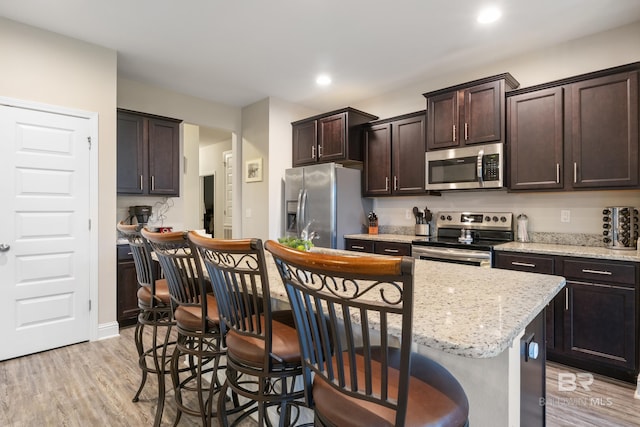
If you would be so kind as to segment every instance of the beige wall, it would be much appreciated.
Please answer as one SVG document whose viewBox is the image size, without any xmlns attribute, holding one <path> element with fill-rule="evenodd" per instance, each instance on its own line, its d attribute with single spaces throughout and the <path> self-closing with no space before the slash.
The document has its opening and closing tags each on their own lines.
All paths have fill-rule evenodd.
<svg viewBox="0 0 640 427">
<path fill-rule="evenodd" d="M 353 106 L 384 118 L 424 109 L 427 103 L 421 93 L 492 75 L 509 72 L 525 87 L 615 66 L 640 61 L 640 22 L 617 29 L 527 53 L 482 67 L 429 78 L 422 82 L 354 104 Z M 601 229 L 601 211 L 604 206 L 640 206 L 640 191 L 636 190 L 604 191 L 510 194 L 505 191 L 443 193 L 442 197 L 418 197 L 378 198 L 373 202 L 381 225 L 411 226 L 414 222 L 410 214 L 408 219 L 405 214 L 414 206 L 421 208 L 428 206 L 432 211 L 445 210 L 477 210 L 510 211 L 517 214 L 523 212 L 529 216 L 530 230 L 540 232 L 598 233 Z M 571 223 L 560 223 L 560 211 L 566 209 L 571 211 Z"/>
<path fill-rule="evenodd" d="M 264 240 L 268 239 L 269 173 L 269 151 L 270 147 L 269 132 L 269 99 L 266 98 L 242 109 L 242 162 L 240 171 L 242 184 L 242 204 L 235 211 L 235 215 L 241 215 L 242 226 L 241 237 L 256 237 Z M 256 182 L 245 182 L 246 168 L 246 161 L 261 158 L 263 162 L 262 181 Z"/>
<path fill-rule="evenodd" d="M 271 97 L 269 105 L 269 179 L 268 186 L 269 198 L 268 202 L 269 208 L 268 235 L 270 239 L 276 239 L 284 234 L 284 222 L 282 218 L 283 206 L 283 188 L 284 171 L 292 166 L 292 135 L 291 122 L 318 114 L 319 112 L 279 99 Z"/>
<path fill-rule="evenodd" d="M 116 219 L 116 166 L 116 115 L 117 55 L 114 51 L 0 18 L 0 57 L 2 61 L 0 68 L 0 95 L 7 97 L 98 113 L 99 126 L 98 137 L 99 163 L 99 216 L 98 221 L 99 255 L 98 266 L 99 287 L 98 322 L 104 324 L 116 321 L 116 256 L 114 234 Z"/>
</svg>

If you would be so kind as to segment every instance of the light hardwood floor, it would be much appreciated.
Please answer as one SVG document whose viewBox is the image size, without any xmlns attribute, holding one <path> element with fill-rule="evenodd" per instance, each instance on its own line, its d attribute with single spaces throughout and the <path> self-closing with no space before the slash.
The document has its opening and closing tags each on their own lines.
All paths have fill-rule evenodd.
<svg viewBox="0 0 640 427">
<path fill-rule="evenodd" d="M 546 372 L 546 390 L 547 426 L 552 427 L 594 426 L 599 427 L 629 427 L 640 426 L 640 400 L 634 398 L 636 385 L 593 374 L 593 381 L 590 385 L 591 379 L 583 370 L 548 362 Z"/>
<path fill-rule="evenodd" d="M 0 426 L 22 427 L 43 426 L 151 426 L 154 420 L 156 379 L 151 376 L 137 404 L 131 401 L 139 383 L 140 377 L 133 340 L 133 328 L 123 328 L 119 337 L 91 343 L 83 343 L 6 361 L 0 363 Z M 595 375 L 589 392 L 578 386 L 575 391 L 560 391 L 558 385 L 559 374 L 577 374 L 582 371 L 548 362 L 547 375 L 547 426 L 553 427 L 578 426 L 640 426 L 640 400 L 634 399 L 635 385 Z M 173 392 L 169 390 L 162 425 L 172 425 L 175 415 Z M 199 426 L 199 419 L 183 415 L 180 426 Z"/>
</svg>

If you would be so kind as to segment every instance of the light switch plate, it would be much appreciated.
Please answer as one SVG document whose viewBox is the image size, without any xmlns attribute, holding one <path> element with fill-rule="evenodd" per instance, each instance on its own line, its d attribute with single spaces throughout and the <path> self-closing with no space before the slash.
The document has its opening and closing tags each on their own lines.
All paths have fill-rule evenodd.
<svg viewBox="0 0 640 427">
<path fill-rule="evenodd" d="M 560 221 L 564 223 L 569 223 L 570 221 L 570 210 L 561 210 Z"/>
</svg>

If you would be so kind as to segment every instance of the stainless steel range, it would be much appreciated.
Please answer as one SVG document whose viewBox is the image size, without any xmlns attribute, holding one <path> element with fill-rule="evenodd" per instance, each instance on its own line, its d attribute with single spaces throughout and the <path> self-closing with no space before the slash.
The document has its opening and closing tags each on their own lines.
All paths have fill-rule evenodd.
<svg viewBox="0 0 640 427">
<path fill-rule="evenodd" d="M 415 258 L 487 267 L 493 267 L 493 254 L 495 245 L 514 240 L 514 225 L 513 214 L 509 212 L 440 212 L 436 215 L 435 232 L 434 236 L 417 239 L 412 241 L 412 256 Z"/>
</svg>

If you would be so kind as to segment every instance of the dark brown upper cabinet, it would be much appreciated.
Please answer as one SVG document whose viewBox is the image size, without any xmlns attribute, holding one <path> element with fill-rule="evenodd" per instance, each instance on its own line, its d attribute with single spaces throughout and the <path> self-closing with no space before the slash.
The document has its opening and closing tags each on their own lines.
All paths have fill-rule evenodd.
<svg viewBox="0 0 640 427">
<path fill-rule="evenodd" d="M 640 64 L 632 64 L 618 67 L 512 92 L 507 95 L 507 120 L 508 132 L 507 159 L 509 167 L 508 188 L 512 191 L 523 191 L 633 188 L 639 185 L 638 84 L 638 71 Z"/>
<path fill-rule="evenodd" d="M 557 87 L 508 97 L 507 119 L 508 125 L 508 148 L 507 152 L 510 183 L 509 188 L 513 190 L 540 189 L 563 189 L 563 143 L 564 139 L 563 96 L 564 91 L 562 87 Z"/>
<path fill-rule="evenodd" d="M 425 193 L 425 111 L 418 112 L 370 123 L 365 127 L 364 136 L 363 196 L 413 195 Z"/>
<path fill-rule="evenodd" d="M 118 110 L 117 117 L 117 193 L 122 194 L 154 195 L 163 196 L 179 196 L 179 128 L 180 120 L 124 110 Z"/>
<path fill-rule="evenodd" d="M 363 162 L 361 140 L 361 125 L 377 119 L 379 117 L 348 107 L 342 109 L 297 121 L 292 123 L 293 144 L 292 151 L 293 156 L 292 163 L 293 167 L 319 163 L 336 162 L 346 164 Z"/>
<path fill-rule="evenodd" d="M 570 86 L 570 96 L 568 114 L 570 114 L 571 162 L 565 173 L 574 188 L 633 187 L 638 186 L 638 71 L 635 71 L 597 78 L 575 83 Z"/>
<path fill-rule="evenodd" d="M 504 142 L 505 116 L 504 100 L 506 91 L 516 88 L 520 84 L 508 73 L 502 74 L 423 94 L 426 98 L 427 108 L 427 135 L 426 140 L 427 150 L 433 150 L 453 148 L 472 144 Z"/>
</svg>

